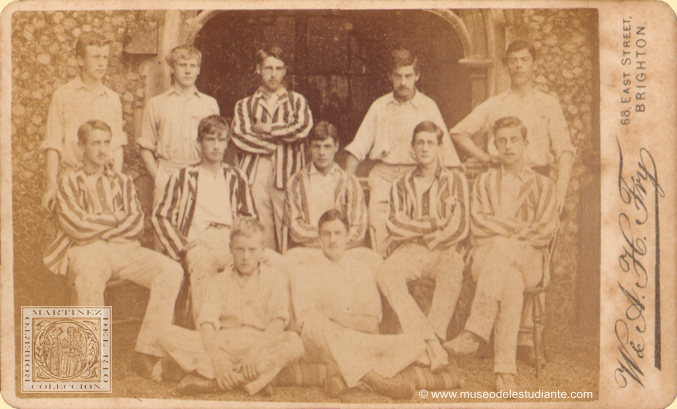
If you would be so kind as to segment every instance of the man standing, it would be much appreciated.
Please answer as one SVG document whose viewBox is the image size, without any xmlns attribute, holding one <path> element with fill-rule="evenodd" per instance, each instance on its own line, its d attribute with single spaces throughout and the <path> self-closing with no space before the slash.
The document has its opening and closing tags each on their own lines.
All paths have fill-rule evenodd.
<svg viewBox="0 0 677 409">
<path fill-rule="evenodd" d="M 461 287 L 464 267 L 463 252 L 458 244 L 467 236 L 469 230 L 468 189 L 466 178 L 458 170 L 450 170 L 441 165 L 438 158 L 443 145 L 443 131 L 434 122 L 424 121 L 414 128 L 411 144 L 418 164 L 415 169 L 402 176 L 392 185 L 387 225 L 392 241 L 389 251 L 390 255 L 379 269 L 378 278 L 379 287 L 397 315 L 404 333 L 415 334 L 426 340 L 426 349 L 432 372 L 438 372 L 449 364 L 447 354 L 439 342 L 446 340 L 447 328 L 452 317 Z M 435 288 L 430 311 L 427 318 L 408 291 L 407 283 L 426 277 L 435 280 Z"/>
<path fill-rule="evenodd" d="M 197 163 L 201 160 L 197 138 L 198 124 L 204 118 L 211 115 L 219 115 L 219 108 L 216 99 L 198 91 L 195 85 L 201 66 L 201 52 L 191 45 L 183 45 L 173 49 L 166 59 L 171 68 L 172 84 L 169 90 L 152 98 L 147 102 L 142 119 L 141 137 L 136 141 L 140 148 L 140 155 L 154 183 L 153 207 L 157 205 L 164 193 L 164 189 L 171 175 L 180 169 Z"/>
<path fill-rule="evenodd" d="M 254 94 L 236 103 L 232 128 L 233 143 L 242 151 L 239 155 L 239 168 L 245 171 L 252 189 L 252 195 L 258 211 L 260 219 L 266 228 L 266 244 L 271 249 L 276 249 L 277 245 L 276 239 L 281 237 L 285 189 L 286 184 L 293 174 L 303 169 L 305 162 L 304 141 L 313 126 L 311 111 L 305 98 L 296 92 L 286 90 L 282 84 L 286 71 L 285 57 L 280 47 L 274 46 L 257 51 L 256 57 L 257 61 L 256 71 L 260 78 L 261 86 Z"/>
<path fill-rule="evenodd" d="M 407 50 L 399 49 L 392 52 L 389 67 L 389 77 L 393 85 L 393 92 L 380 97 L 372 104 L 355 136 L 353 142 L 347 146 L 346 170 L 348 174 L 354 175 L 358 166 L 367 156 L 377 162 L 369 175 L 370 196 L 369 205 L 369 224 L 374 227 L 378 250 L 383 256 L 388 246 L 386 241 L 388 233 L 385 224 L 387 216 L 390 191 L 393 182 L 405 173 L 412 170 L 416 165 L 410 142 L 413 129 L 423 121 L 431 121 L 443 130 L 442 166 L 461 166 L 457 154 L 446 130 L 447 128 L 435 102 L 416 89 L 415 85 L 421 75 L 418 59 Z"/>
<path fill-rule="evenodd" d="M 80 36 L 76 44 L 76 58 L 81 70 L 80 75 L 55 91 L 52 97 L 48 115 L 46 137 L 41 147 L 46 151 L 46 164 L 47 184 L 42 200 L 43 207 L 49 210 L 54 210 L 57 191 L 57 182 L 60 167 L 65 171 L 77 169 L 82 165 L 83 154 L 78 145 L 78 131 L 81 125 L 92 119 L 100 120 L 111 126 L 112 134 L 110 144 L 113 171 L 121 173 L 123 162 L 123 147 L 128 141 L 123 129 L 122 107 L 119 96 L 112 90 L 103 85 L 102 80 L 107 70 L 110 54 L 110 41 L 96 33 L 88 33 Z"/>
<path fill-rule="evenodd" d="M 319 237 L 323 253 L 296 266 L 291 274 L 292 302 L 296 318 L 296 329 L 300 333 L 305 349 L 304 360 L 326 364 L 328 372 L 326 390 L 331 397 L 335 397 L 349 388 L 365 383 L 378 393 L 397 399 L 409 399 L 413 395 L 414 385 L 405 381 L 391 378 L 414 362 L 425 353 L 425 345 L 422 339 L 413 334 L 378 335 L 378 325 L 381 319 L 381 301 L 373 271 L 368 265 L 345 252 L 349 225 L 344 215 L 335 208 L 324 213 L 319 220 Z"/>
<path fill-rule="evenodd" d="M 321 215 L 332 209 L 338 209 L 345 215 L 349 222 L 347 247 L 352 248 L 362 244 L 367 230 L 367 210 L 361 185 L 354 175 L 349 175 L 334 162 L 334 157 L 339 148 L 337 130 L 332 124 L 322 121 L 314 126 L 308 138 L 309 139 L 312 163 L 293 176 L 287 184 L 285 200 L 285 222 L 289 227 L 289 234 L 292 242 L 305 247 L 320 247 L 317 223 Z"/>
<path fill-rule="evenodd" d="M 527 166 L 548 177 L 551 165 L 557 167 L 555 186 L 557 213 L 562 213 L 569 183 L 575 154 L 575 149 L 571 142 L 568 126 L 558 99 L 535 89 L 534 80 L 536 53 L 534 46 L 522 39 L 510 43 L 506 52 L 506 63 L 511 80 L 510 90 L 489 99 L 474 109 L 472 113 L 449 131 L 455 142 L 475 158 L 485 162 L 496 161 L 496 151 L 493 143 L 492 128 L 497 119 L 512 116 L 519 118 L 528 131 L 528 141 L 524 155 Z M 534 363 L 533 340 L 530 335 L 520 334 L 518 356 L 530 363 Z M 476 146 L 470 137 L 479 132 L 488 132 L 490 137 L 488 146 L 489 154 Z M 525 305 L 523 326 L 533 326 L 530 305 Z"/>
<path fill-rule="evenodd" d="M 54 243 L 46 250 L 44 262 L 51 271 L 58 274 L 67 274 L 74 290 L 74 304 L 80 306 L 104 306 L 104 292 L 107 282 L 112 279 L 123 279 L 150 288 L 150 299 L 137 341 L 133 363 L 148 377 L 154 357 L 162 356 L 156 343 L 159 332 L 171 325 L 175 303 L 183 278 L 183 270 L 179 264 L 157 252 L 142 248 L 138 240 L 143 232 L 144 218 L 132 179 L 126 175 L 113 171 L 107 163 L 111 140 L 111 129 L 104 121 L 90 120 L 78 129 L 78 143 L 83 153 L 83 164 L 77 169 L 66 172 L 60 177 L 56 200 L 57 214 L 60 230 Z"/>
<path fill-rule="evenodd" d="M 283 331 L 289 321 L 289 282 L 286 275 L 267 266 L 261 262 L 264 255 L 264 229 L 261 223 L 251 217 L 243 217 L 236 220 L 230 234 L 230 248 L 234 263 L 212 279 L 206 294 L 206 302 L 197 321 L 199 332 L 173 326 L 159 341 L 163 349 L 188 374 L 179 385 L 179 391 L 184 394 L 192 394 L 214 392 L 219 388 L 231 390 L 240 385 L 251 395 L 265 388 L 283 367 L 304 355 L 303 344 L 296 333 Z"/>
<path fill-rule="evenodd" d="M 152 221 L 156 232 L 168 255 L 175 260 L 183 260 L 190 275 L 193 317 L 198 318 L 210 279 L 233 262 L 229 251 L 230 229 L 234 219 L 240 216 L 256 216 L 247 180 L 243 172 L 224 163 L 223 158 L 228 142 L 228 124 L 222 117 L 214 115 L 200 120 L 197 139 L 202 157 L 201 163 L 181 169 L 171 176 L 163 195 L 153 212 Z"/>
<path fill-rule="evenodd" d="M 554 184 L 550 179 L 530 169 L 524 162 L 528 143 L 526 128 L 517 117 L 506 117 L 498 120 L 493 127 L 495 145 L 499 153 L 502 166 L 498 169 L 492 169 L 478 177 L 475 182 L 472 199 L 472 275 L 477 284 L 470 316 L 466 322 L 465 329 L 458 337 L 444 344 L 444 348 L 457 355 L 465 355 L 473 352 L 478 348 L 480 339 L 488 341 L 493 327 L 494 331 L 494 368 L 497 390 L 515 390 L 514 375 L 516 371 L 515 361 L 524 289 L 536 285 L 549 276 L 547 268 L 549 256 L 546 247 L 557 231 L 559 223 Z"/>
</svg>

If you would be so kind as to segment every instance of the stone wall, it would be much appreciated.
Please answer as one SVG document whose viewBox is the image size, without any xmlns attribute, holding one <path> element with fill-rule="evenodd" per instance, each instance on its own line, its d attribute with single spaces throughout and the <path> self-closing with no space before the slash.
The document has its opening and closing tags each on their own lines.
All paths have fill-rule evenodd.
<svg viewBox="0 0 677 409">
<path fill-rule="evenodd" d="M 595 304 L 599 302 L 599 294 L 592 294 L 589 300 L 580 300 L 590 305 L 575 305 L 578 279 L 579 274 L 599 274 L 599 266 L 579 266 L 579 244 L 591 239 L 579 235 L 580 209 L 587 205 L 588 197 L 581 197 L 581 190 L 599 177 L 599 153 L 598 96 L 597 11 L 588 9 L 552 10 L 537 9 L 521 11 L 514 27 L 508 27 L 508 35 L 531 39 L 539 55 L 535 82 L 540 90 L 558 98 L 569 126 L 572 142 L 576 148 L 576 157 L 565 205 L 566 217 L 562 223 L 557 246 L 552 263 L 551 283 L 547 293 L 546 319 L 552 336 L 561 336 L 578 330 L 574 320 L 577 308 L 587 308 L 592 314 Z"/>
<path fill-rule="evenodd" d="M 138 25 L 151 26 L 157 23 L 146 19 L 143 12 L 133 11 L 58 11 L 54 12 L 17 12 L 12 15 L 12 130 L 14 237 L 14 270 L 18 305 L 62 305 L 67 298 L 63 287 L 55 286 L 60 281 L 45 269 L 42 262 L 43 249 L 55 238 L 56 217 L 41 208 L 41 197 L 45 186 L 44 153 L 39 146 L 45 136 L 48 110 L 52 95 L 55 90 L 77 76 L 80 72 L 74 51 L 77 38 L 83 33 L 98 32 L 112 41 L 109 68 L 103 83 L 120 95 L 123 107 L 124 127 L 130 142 L 124 152 L 125 162 L 124 171 L 136 178 L 145 173 L 134 143 L 134 112 L 144 105 L 144 78 L 134 71 L 131 57 L 122 53 L 123 44 Z"/>
</svg>

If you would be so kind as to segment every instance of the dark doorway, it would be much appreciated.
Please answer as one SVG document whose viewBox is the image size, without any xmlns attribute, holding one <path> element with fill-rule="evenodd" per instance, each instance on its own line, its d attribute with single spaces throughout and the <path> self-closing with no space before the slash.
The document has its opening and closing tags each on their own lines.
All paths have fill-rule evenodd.
<svg viewBox="0 0 677 409">
<path fill-rule="evenodd" d="M 418 53 L 423 68 L 418 88 L 436 101 L 448 127 L 453 126 L 471 111 L 469 74 L 457 63 L 463 56 L 462 43 L 451 25 L 439 15 L 419 10 L 383 11 L 378 10 L 350 11 L 335 10 L 325 11 L 308 10 L 244 11 L 223 11 L 209 20 L 198 34 L 194 45 L 203 52 L 202 70 L 197 84 L 199 89 L 217 99 L 223 116 L 232 117 L 235 104 L 238 100 L 254 92 L 258 86 L 254 58 L 255 51 L 267 44 L 278 44 L 288 55 L 287 87 L 301 93 L 308 99 L 315 121 L 328 120 L 338 127 L 343 148 L 351 141 L 370 105 L 378 97 L 391 91 L 386 69 L 389 53 L 396 47 L 402 46 Z"/>
</svg>

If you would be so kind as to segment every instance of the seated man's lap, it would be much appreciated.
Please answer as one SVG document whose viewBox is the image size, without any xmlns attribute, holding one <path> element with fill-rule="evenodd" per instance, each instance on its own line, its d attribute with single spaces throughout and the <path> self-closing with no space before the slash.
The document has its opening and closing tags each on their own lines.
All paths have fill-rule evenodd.
<svg viewBox="0 0 677 409">
<path fill-rule="evenodd" d="M 428 278 L 434 281 L 437 279 L 439 274 L 462 274 L 464 264 L 462 255 L 453 248 L 429 250 L 426 246 L 416 243 L 405 243 L 395 249 L 393 253 L 384 261 L 382 271 L 387 272 L 399 272 L 403 274 L 404 278 L 407 283 L 424 278 Z"/>
<path fill-rule="evenodd" d="M 533 247 L 526 242 L 514 239 L 501 237 L 497 237 L 473 249 L 472 272 L 473 279 L 475 283 L 483 270 L 493 270 L 503 268 L 507 265 L 520 272 L 524 281 L 525 287 L 536 286 L 540 281 L 543 274 L 543 255 L 542 251 Z"/>
</svg>

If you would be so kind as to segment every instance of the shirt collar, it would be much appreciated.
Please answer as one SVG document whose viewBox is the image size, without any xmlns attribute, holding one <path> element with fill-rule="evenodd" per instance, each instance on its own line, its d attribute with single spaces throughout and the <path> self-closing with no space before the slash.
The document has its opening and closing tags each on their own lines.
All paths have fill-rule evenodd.
<svg viewBox="0 0 677 409">
<path fill-rule="evenodd" d="M 112 177 L 116 174 L 115 173 L 109 165 L 104 165 L 104 170 L 102 174 L 100 175 L 104 175 L 108 177 Z M 92 172 L 89 172 L 86 168 L 84 164 L 83 164 L 77 169 L 82 172 L 87 176 L 90 177 L 96 174 Z"/>
<path fill-rule="evenodd" d="M 311 162 L 308 173 L 309 173 L 309 175 L 321 174 L 313 162 Z M 334 176 L 338 171 L 338 165 L 334 162 L 328 174 Z"/>
<path fill-rule="evenodd" d="M 93 90 L 85 85 L 83 81 L 81 76 L 77 76 L 75 80 L 74 81 L 76 88 L 80 89 L 84 89 L 95 94 L 96 95 L 104 95 L 109 96 L 106 87 L 100 82 L 96 89 Z"/>
<path fill-rule="evenodd" d="M 395 98 L 394 91 L 389 94 L 388 103 L 393 103 L 399 105 L 403 105 L 409 103 L 413 105 L 414 107 L 418 109 L 421 105 L 422 94 L 421 93 L 416 87 L 415 90 L 415 94 L 413 98 L 409 101 L 403 103 L 399 101 Z"/>
<path fill-rule="evenodd" d="M 420 165 L 417 165 L 415 169 L 412 171 L 411 176 L 414 177 L 421 177 L 423 174 L 422 169 Z M 443 167 L 438 161 L 438 166 L 436 171 L 435 174 L 435 178 L 439 179 L 443 170 L 442 171 Z"/>
<path fill-rule="evenodd" d="M 182 94 L 179 94 L 179 93 L 174 86 L 175 85 L 172 85 L 167 92 L 167 95 L 175 94 L 180 96 Z M 202 97 L 201 96 L 199 92 L 195 86 L 193 86 L 191 91 L 190 94 L 191 96 L 194 95 L 198 97 Z"/>
<path fill-rule="evenodd" d="M 533 172 L 530 167 L 525 164 L 524 164 L 521 170 L 515 176 L 521 180 L 523 182 L 527 180 L 531 175 Z M 507 172 L 505 168 L 501 165 L 501 173 L 502 177 L 503 177 L 507 176 L 509 172 Z"/>
<path fill-rule="evenodd" d="M 277 95 L 278 96 L 278 100 L 282 100 L 282 98 L 288 95 L 288 91 L 282 86 L 280 86 L 273 94 Z M 256 98 L 265 98 L 264 94 L 263 89 L 262 87 L 259 87 L 255 93 L 254 96 Z"/>
</svg>

